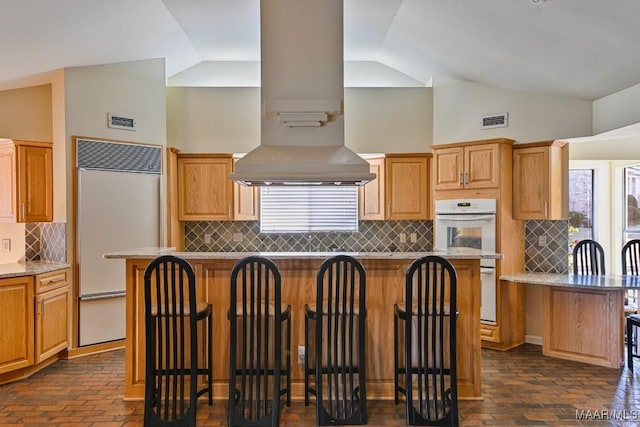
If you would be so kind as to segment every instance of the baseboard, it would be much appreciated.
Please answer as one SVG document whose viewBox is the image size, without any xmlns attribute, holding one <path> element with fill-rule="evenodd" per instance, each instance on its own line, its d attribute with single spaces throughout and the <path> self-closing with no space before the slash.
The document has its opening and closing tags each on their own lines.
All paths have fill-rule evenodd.
<svg viewBox="0 0 640 427">
<path fill-rule="evenodd" d="M 527 343 L 541 346 L 542 344 L 542 337 L 539 336 L 527 335 L 525 337 L 525 343 Z"/>
<path fill-rule="evenodd" d="M 94 354 L 110 351 L 122 349 L 125 347 L 125 340 L 117 340 L 104 343 L 80 347 L 70 348 L 65 351 L 67 352 L 63 354 L 61 358 L 68 359 L 72 359 L 89 355 Z"/>
</svg>

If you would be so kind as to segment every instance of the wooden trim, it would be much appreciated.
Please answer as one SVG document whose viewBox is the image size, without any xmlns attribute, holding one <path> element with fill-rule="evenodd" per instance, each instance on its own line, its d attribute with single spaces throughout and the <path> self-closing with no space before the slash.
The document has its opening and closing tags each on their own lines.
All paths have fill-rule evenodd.
<svg viewBox="0 0 640 427">
<path fill-rule="evenodd" d="M 178 153 L 177 156 L 179 158 L 194 158 L 198 159 L 205 158 L 233 158 L 233 154 L 223 153 L 203 153 L 197 154 L 199 153 Z"/>
<path fill-rule="evenodd" d="M 167 193 L 166 197 L 167 225 L 167 230 L 168 246 L 177 248 L 175 249 L 181 252 L 184 248 L 184 223 L 179 220 L 178 204 L 179 206 L 177 160 L 179 154 L 179 150 L 172 148 L 167 148 L 166 153 L 166 183 Z"/>
<path fill-rule="evenodd" d="M 555 140 L 549 140 L 545 141 L 541 141 L 524 143 L 515 143 L 513 146 L 514 149 L 526 148 L 541 147 L 548 147 L 552 146 L 563 147 L 569 144 L 565 141 Z"/>
<path fill-rule="evenodd" d="M 102 353 L 110 351 L 120 350 L 125 347 L 125 339 L 119 340 L 87 346 L 74 348 L 61 353 L 60 358 L 65 360 L 78 358 L 90 355 Z"/>
<path fill-rule="evenodd" d="M 445 148 L 462 147 L 467 146 L 489 144 L 493 143 L 510 144 L 514 144 L 515 140 L 507 138 L 494 138 L 492 139 L 478 140 L 457 142 L 440 144 L 434 144 L 431 146 L 432 150 L 436 149 Z"/>
<path fill-rule="evenodd" d="M 15 146 L 27 146 L 43 148 L 51 148 L 53 147 L 53 143 L 49 142 L 29 141 L 21 140 L 8 140 L 6 141 L 2 141 L 0 144 L 10 144 L 11 142 L 12 141 Z"/>
<path fill-rule="evenodd" d="M 433 154 L 431 153 L 385 153 L 384 156 L 378 158 L 392 158 L 417 157 L 424 157 L 429 158 L 433 156 Z"/>
</svg>

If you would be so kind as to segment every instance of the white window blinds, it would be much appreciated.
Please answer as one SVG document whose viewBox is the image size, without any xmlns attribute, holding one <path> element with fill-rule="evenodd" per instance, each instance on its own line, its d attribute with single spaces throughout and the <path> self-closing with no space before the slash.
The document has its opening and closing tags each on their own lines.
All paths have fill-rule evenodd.
<svg viewBox="0 0 640 427">
<path fill-rule="evenodd" d="M 345 232 L 358 231 L 358 198 L 357 187 L 349 186 L 332 186 L 312 187 L 308 186 L 292 187 L 261 187 L 260 221 L 261 233 L 298 233 L 332 231 Z"/>
</svg>

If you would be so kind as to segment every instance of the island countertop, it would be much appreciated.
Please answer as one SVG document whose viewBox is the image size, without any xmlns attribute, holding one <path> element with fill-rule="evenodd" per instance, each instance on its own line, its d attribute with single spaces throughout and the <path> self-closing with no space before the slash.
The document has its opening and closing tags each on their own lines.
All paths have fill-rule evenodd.
<svg viewBox="0 0 640 427">
<path fill-rule="evenodd" d="M 107 253 L 104 257 L 110 259 L 147 259 L 169 254 L 188 259 L 204 259 L 237 260 L 250 256 L 261 256 L 273 259 L 325 259 L 337 255 L 348 255 L 356 258 L 373 260 L 382 259 L 395 259 L 399 260 L 416 259 L 429 255 L 435 255 L 450 259 L 503 259 L 503 254 L 464 248 L 453 250 L 442 250 L 436 249 L 430 252 L 181 252 L 169 247 L 148 248 L 131 249 Z"/>
<path fill-rule="evenodd" d="M 618 291 L 628 289 L 636 289 L 640 288 L 640 276 L 622 275 L 579 275 L 529 272 L 506 274 L 499 279 L 516 283 L 533 284 L 546 286 L 563 287 L 571 287 L 576 288 Z"/>
</svg>

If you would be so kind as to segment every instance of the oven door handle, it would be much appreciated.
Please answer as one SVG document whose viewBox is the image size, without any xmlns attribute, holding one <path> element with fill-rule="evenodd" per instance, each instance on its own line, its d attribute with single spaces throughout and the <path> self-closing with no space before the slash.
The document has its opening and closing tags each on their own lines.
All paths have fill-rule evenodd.
<svg viewBox="0 0 640 427">
<path fill-rule="evenodd" d="M 449 215 L 437 214 L 436 216 L 438 221 L 444 221 L 442 222 L 451 221 L 490 221 L 495 219 L 495 214 L 477 215 Z"/>
</svg>

